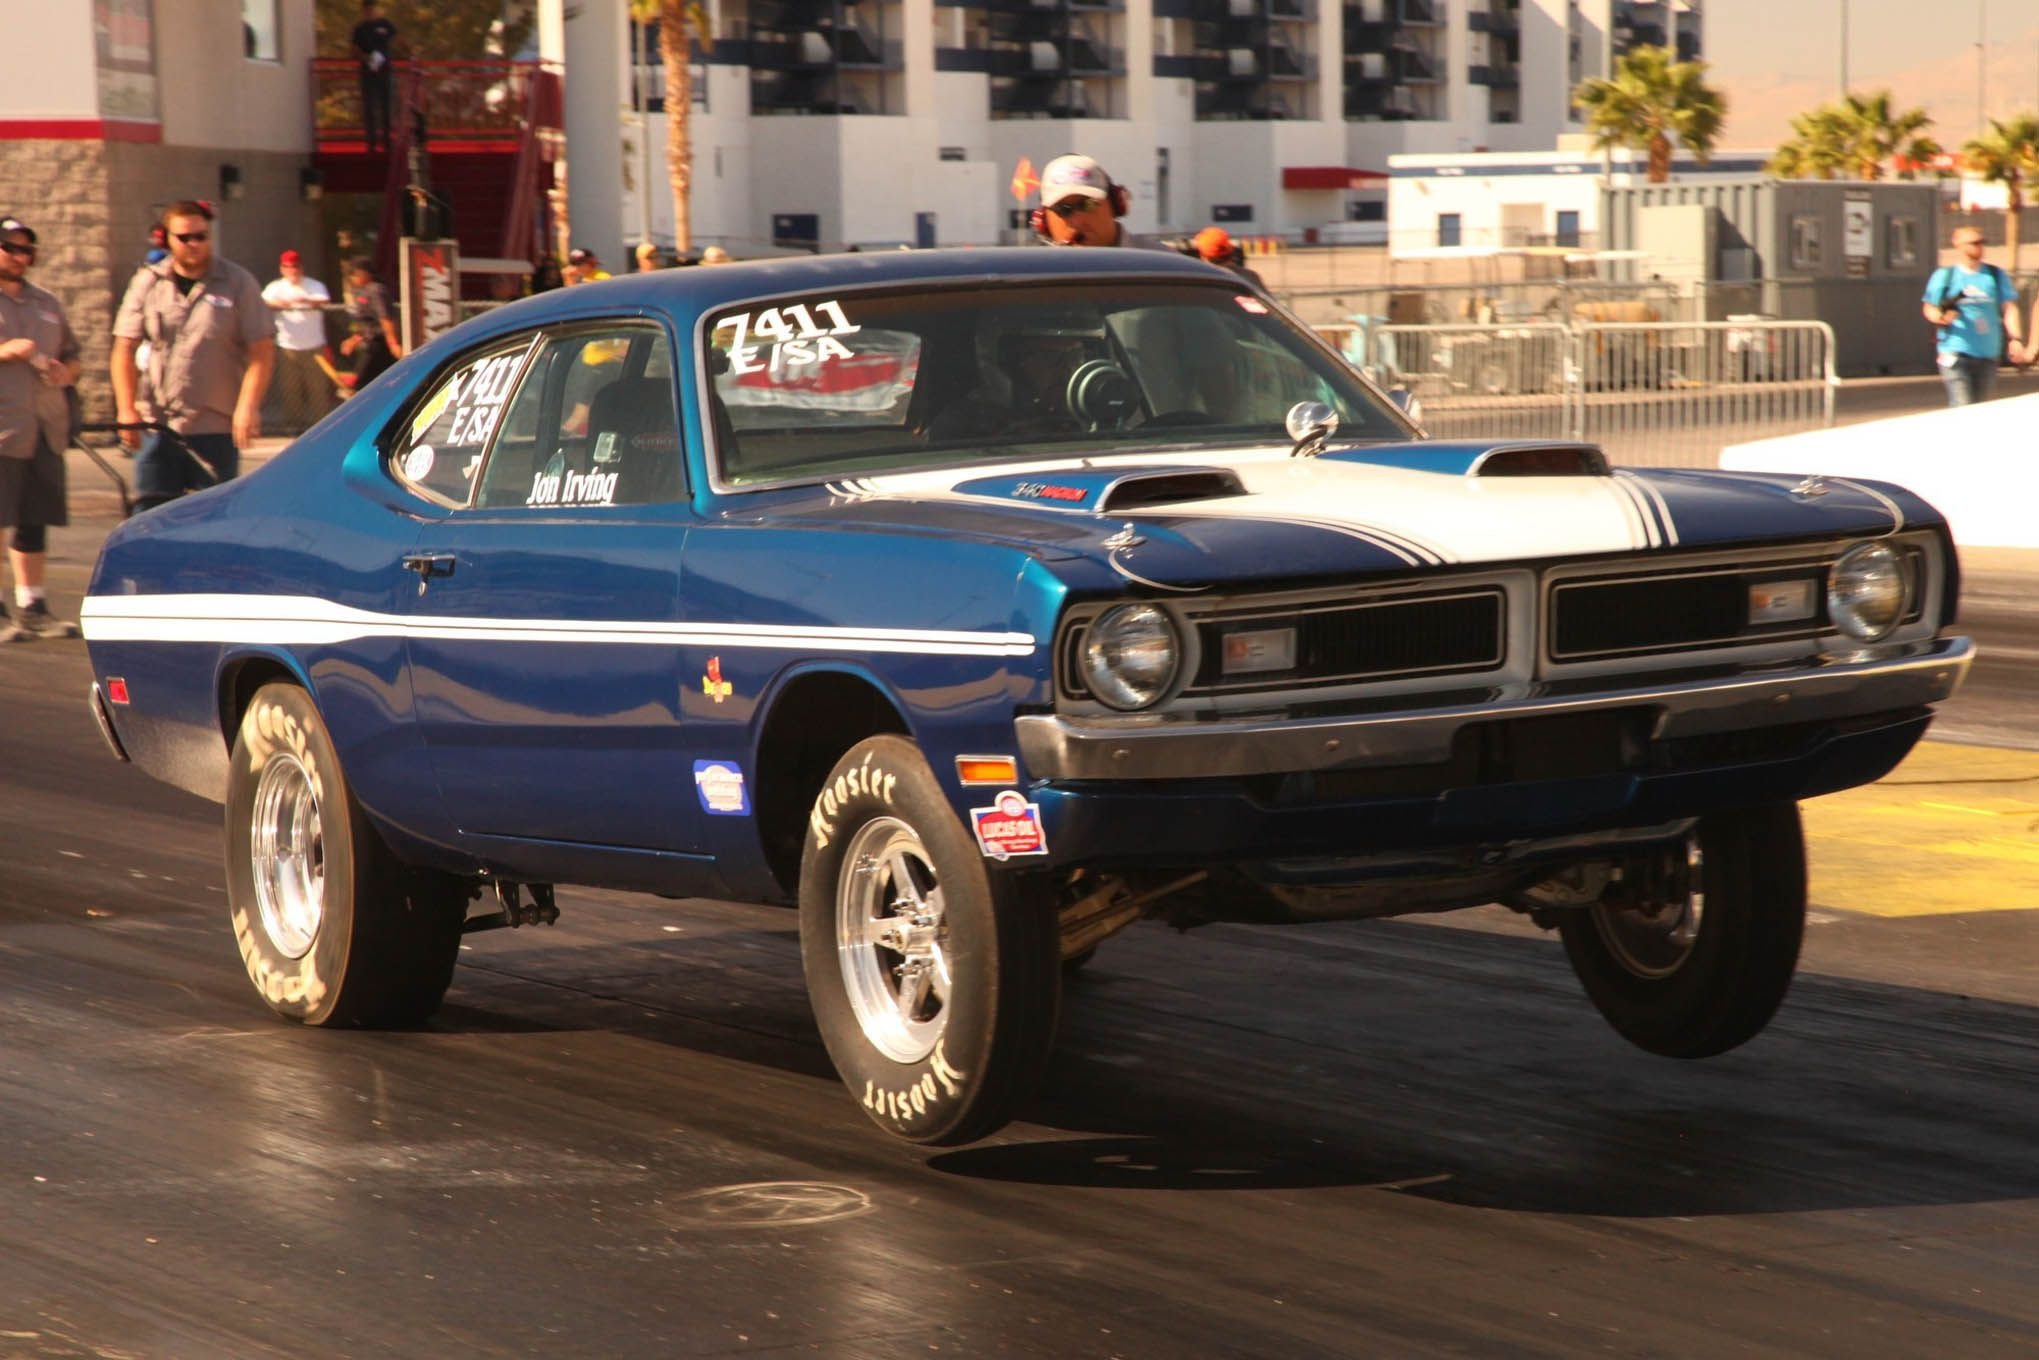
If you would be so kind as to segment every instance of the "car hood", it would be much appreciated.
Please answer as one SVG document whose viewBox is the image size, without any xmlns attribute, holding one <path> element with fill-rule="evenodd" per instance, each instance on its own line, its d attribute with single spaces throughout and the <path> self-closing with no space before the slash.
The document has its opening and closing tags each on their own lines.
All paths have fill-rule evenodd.
<svg viewBox="0 0 2039 1360">
<path fill-rule="evenodd" d="M 1229 451 L 1012 462 L 856 479 L 791 493 L 769 515 L 986 538 L 1108 560 L 1120 573 L 1171 585 L 1262 577 L 1297 577 L 1678 550 L 1883 533 L 1940 521 L 1930 507 L 1896 487 L 1848 480 L 1673 470 L 1607 469 L 1596 448 L 1567 444 L 1425 442 L 1336 449 L 1316 457 L 1291 457 L 1287 445 Z M 1523 454 L 1556 471 L 1525 475 Z"/>
</svg>

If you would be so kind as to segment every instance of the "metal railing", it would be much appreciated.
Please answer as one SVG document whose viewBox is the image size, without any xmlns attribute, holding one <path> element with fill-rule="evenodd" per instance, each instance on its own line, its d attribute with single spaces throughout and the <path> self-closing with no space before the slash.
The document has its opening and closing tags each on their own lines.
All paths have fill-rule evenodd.
<svg viewBox="0 0 2039 1360">
<path fill-rule="evenodd" d="M 528 118 L 538 115 L 556 127 L 562 118 L 557 96 L 534 103 L 532 84 L 560 80 L 557 64 L 501 59 L 473 60 L 400 60 L 393 63 L 399 91 L 414 80 L 427 126 L 434 141 L 514 146 Z M 316 58 L 311 61 L 314 143 L 322 149 L 349 148 L 364 138 L 358 65 L 352 58 Z M 395 111 L 400 117 L 409 111 L 401 106 Z"/>
<path fill-rule="evenodd" d="M 1432 437 L 1566 438 L 1599 443 L 1617 463 L 1654 466 L 1712 467 L 1725 444 L 1833 425 L 1836 380 L 1834 332 L 1825 322 L 1746 319 L 1723 322 L 1590 322 L 1509 326 L 1341 324 L 1318 329 L 1386 386 L 1406 388 L 1421 400 L 1423 424 Z"/>
</svg>

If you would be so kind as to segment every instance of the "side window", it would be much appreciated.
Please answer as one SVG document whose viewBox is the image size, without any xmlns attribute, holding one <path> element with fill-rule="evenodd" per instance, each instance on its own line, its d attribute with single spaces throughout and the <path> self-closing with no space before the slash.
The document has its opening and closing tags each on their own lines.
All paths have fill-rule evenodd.
<svg viewBox="0 0 2039 1360">
<path fill-rule="evenodd" d="M 1822 262 L 1821 247 L 1820 220 L 1813 215 L 1801 214 L 1791 218 L 1789 228 L 1789 249 L 1791 265 L 1794 269 L 1817 269 Z"/>
<path fill-rule="evenodd" d="M 531 507 L 544 509 L 667 502 L 682 494 L 681 450 L 673 394 L 671 348 L 663 332 L 648 326 L 579 329 L 545 337 L 509 404 L 482 477 L 476 503 L 479 508 Z"/>
<path fill-rule="evenodd" d="M 439 500 L 464 505 L 488 442 L 499 426 L 505 403 L 533 342 L 528 336 L 480 350 L 445 376 L 410 417 L 392 457 L 392 467 L 401 480 Z"/>
</svg>

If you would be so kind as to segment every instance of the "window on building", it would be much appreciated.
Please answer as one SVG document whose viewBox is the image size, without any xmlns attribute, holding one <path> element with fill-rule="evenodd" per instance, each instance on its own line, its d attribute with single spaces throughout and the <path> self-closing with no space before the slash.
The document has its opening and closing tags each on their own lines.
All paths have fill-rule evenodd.
<svg viewBox="0 0 2039 1360">
<path fill-rule="evenodd" d="M 1800 214 L 1792 217 L 1790 224 L 1789 251 L 1792 268 L 1796 270 L 1816 270 L 1821 264 L 1821 246 L 1820 221 L 1815 215 Z"/>
<path fill-rule="evenodd" d="M 1891 268 L 1905 268 L 1917 266 L 1918 261 L 1919 224 L 1916 218 L 1893 216 L 1886 219 L 1886 265 Z"/>
<path fill-rule="evenodd" d="M 1462 219 L 1459 213 L 1440 213 L 1437 220 L 1437 245 L 1441 247 L 1455 247 L 1462 244 Z"/>
<path fill-rule="evenodd" d="M 1580 244 L 1580 213 L 1575 210 L 1561 210 L 1556 213 L 1556 246 L 1577 248 Z"/>
<path fill-rule="evenodd" d="M 241 0 L 242 20 L 243 54 L 246 60 L 269 62 L 281 61 L 280 22 L 278 12 L 279 0 Z"/>
</svg>

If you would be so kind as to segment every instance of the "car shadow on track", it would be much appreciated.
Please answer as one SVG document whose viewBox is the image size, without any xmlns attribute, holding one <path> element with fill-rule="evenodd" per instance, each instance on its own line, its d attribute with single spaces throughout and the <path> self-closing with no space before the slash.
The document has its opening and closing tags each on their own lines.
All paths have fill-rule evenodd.
<svg viewBox="0 0 2039 1360">
<path fill-rule="evenodd" d="M 1740 1051 L 1700 1063 L 1663 1060 L 1627 1047 L 1587 1007 L 1555 946 L 1543 940 L 1383 922 L 1331 928 L 1329 949 L 1308 932 L 1240 932 L 1227 978 L 1202 971 L 1211 951 L 1176 969 L 1115 970 L 1108 952 L 1069 998 L 1055 1074 L 1026 1117 L 1059 1136 L 940 1153 L 930 1165 L 954 1175 L 1037 1184 L 1169 1189 L 1260 1189 L 1331 1185 L 1381 1188 L 1457 1204 L 1539 1213 L 1650 1217 L 1765 1213 L 1996 1201 L 2039 1195 L 2030 1130 L 2039 1124 L 2039 1089 L 2029 1079 L 2039 1047 L 2033 1007 L 1898 986 L 1802 973 L 1773 1027 Z"/>
</svg>

